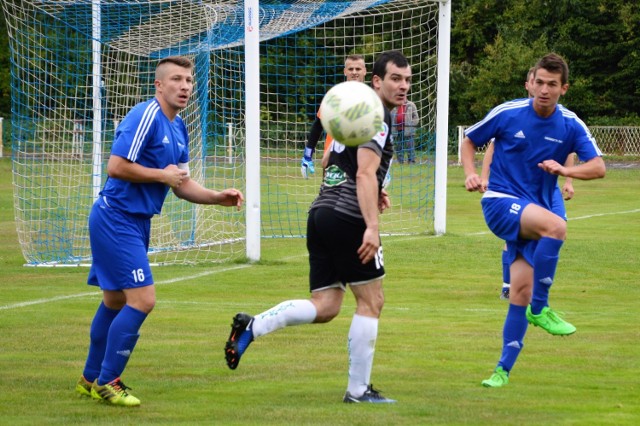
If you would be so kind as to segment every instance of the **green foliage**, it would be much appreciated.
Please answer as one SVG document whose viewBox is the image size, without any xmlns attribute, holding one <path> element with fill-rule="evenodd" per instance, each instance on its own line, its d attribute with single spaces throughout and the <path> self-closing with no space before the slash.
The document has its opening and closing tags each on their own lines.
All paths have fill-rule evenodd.
<svg viewBox="0 0 640 426">
<path fill-rule="evenodd" d="M 490 108 L 486 105 L 502 102 L 509 91 L 518 93 L 522 85 L 522 75 L 542 54 L 553 51 L 564 56 L 570 67 L 570 89 L 561 102 L 574 111 L 589 124 L 604 117 L 626 123 L 634 121 L 640 111 L 637 100 L 640 90 L 640 4 L 621 0 L 507 0 L 503 1 L 468 0 L 452 3 L 452 87 L 450 124 L 470 124 L 482 118 Z"/>
<path fill-rule="evenodd" d="M 503 101 L 523 95 L 523 74 L 544 53 L 554 51 L 564 56 L 570 64 L 570 90 L 561 101 L 588 123 L 639 124 L 640 107 L 637 100 L 640 95 L 640 2 L 621 0 L 461 0 L 452 2 L 452 32 L 451 55 L 450 125 L 471 124 L 486 114 L 490 108 Z M 368 64 L 373 61 L 368 48 L 374 40 L 387 37 L 384 30 L 376 27 L 376 33 L 360 38 L 347 38 L 347 47 L 325 45 L 326 40 L 316 40 L 310 32 L 289 35 L 262 45 L 263 73 L 272 85 L 319 86 L 297 102 L 309 105 L 305 110 L 289 111 L 283 108 L 263 110 L 262 115 L 274 120 L 311 121 L 322 96 L 330 86 L 341 80 L 340 69 L 342 57 L 354 51 L 353 46 L 358 46 L 357 53 L 364 53 Z M 10 54 L 5 17 L 0 15 L 0 117 L 11 117 Z M 320 49 L 330 50 L 337 62 L 326 64 L 326 80 L 317 84 L 317 70 L 306 65 Z M 74 48 L 67 49 L 66 55 L 82 51 L 86 57 L 80 61 L 83 67 L 89 65 L 88 47 L 73 39 Z M 270 65 L 284 61 L 292 72 L 287 75 L 273 75 L 268 72 Z M 268 94 L 262 103 L 270 106 L 288 103 L 291 99 L 271 99 Z M 421 23 L 406 21 L 407 31 L 411 31 Z M 69 87 L 89 85 L 86 81 L 69 82 Z M 70 80 L 80 70 L 69 68 Z M 291 96 L 303 96 L 294 87 Z M 389 49 L 394 48 L 394 40 L 387 40 Z M 57 37 L 52 34 L 48 43 L 56 42 Z M 72 61 L 59 61 L 70 65 Z M 350 29 L 335 30 L 343 32 Z"/>
</svg>

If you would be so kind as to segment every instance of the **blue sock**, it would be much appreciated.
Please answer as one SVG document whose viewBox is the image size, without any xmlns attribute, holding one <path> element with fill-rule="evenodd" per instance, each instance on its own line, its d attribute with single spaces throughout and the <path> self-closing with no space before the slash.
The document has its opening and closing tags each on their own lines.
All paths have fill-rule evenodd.
<svg viewBox="0 0 640 426">
<path fill-rule="evenodd" d="M 104 359 L 98 381 L 98 385 L 103 385 L 112 381 L 120 376 L 124 370 L 139 337 L 139 329 L 146 318 L 147 314 L 128 305 L 124 307 L 113 321 L 109 330 Z"/>
<path fill-rule="evenodd" d="M 520 352 L 524 345 L 523 341 L 528 326 L 528 322 L 526 318 L 526 307 L 510 304 L 508 310 L 503 329 L 503 345 L 502 354 L 498 365 L 508 372 L 512 369 Z"/>
<path fill-rule="evenodd" d="M 102 301 L 96 312 L 91 325 L 90 332 L 90 342 L 87 359 L 83 373 L 84 378 L 89 382 L 93 382 L 99 375 L 105 352 L 108 332 L 113 319 L 117 316 L 120 310 L 107 308 Z"/>
<path fill-rule="evenodd" d="M 510 264 L 508 263 L 507 254 L 507 250 L 503 250 L 502 255 L 502 266 L 503 284 L 509 284 L 510 282 Z"/>
<path fill-rule="evenodd" d="M 548 237 L 543 237 L 539 240 L 533 255 L 533 291 L 531 305 L 531 312 L 536 315 L 540 314 L 543 308 L 548 306 L 548 301 L 549 291 L 554 278 L 559 258 L 559 253 L 564 241 Z"/>
</svg>

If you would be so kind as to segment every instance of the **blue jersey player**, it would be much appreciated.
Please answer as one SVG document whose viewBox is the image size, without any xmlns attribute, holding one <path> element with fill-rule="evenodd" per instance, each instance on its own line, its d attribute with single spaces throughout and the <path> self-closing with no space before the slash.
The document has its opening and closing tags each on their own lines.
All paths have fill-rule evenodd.
<svg viewBox="0 0 640 426">
<path fill-rule="evenodd" d="M 567 221 L 566 211 L 564 201 L 572 199 L 575 193 L 571 177 L 566 177 L 562 189 L 557 186 L 552 204 L 552 211 Z M 503 282 L 500 294 L 500 298 L 504 300 L 509 300 L 510 278 L 510 265 L 508 262 L 509 254 L 505 243 L 502 255 L 502 270 Z M 489 175 L 489 169 L 493 156 L 494 146 L 491 142 L 486 148 L 483 160 L 481 177 L 482 181 L 482 186 L 479 191 L 483 193 L 487 190 Z M 528 72 L 524 86 L 530 98 L 534 98 L 533 86 L 534 88 L 534 75 L 535 67 L 531 67 Z M 565 167 L 571 167 L 574 165 L 574 155 L 572 154 L 567 157 Z"/>
<path fill-rule="evenodd" d="M 138 340 L 140 327 L 155 305 L 155 288 L 147 254 L 150 236 L 150 221 L 153 216 L 160 213 L 169 188 L 180 198 L 193 203 L 241 207 L 244 195 L 237 189 L 211 190 L 190 179 L 188 166 L 189 154 L 189 135 L 179 112 L 186 107 L 194 87 L 193 64 L 189 58 L 174 56 L 160 60 L 155 71 L 155 97 L 132 108 L 117 129 L 107 167 L 108 179 L 94 204 L 89 217 L 90 242 L 93 260 L 87 284 L 99 286 L 103 293 L 103 299 L 92 321 L 90 332 L 90 343 L 84 371 L 76 386 L 77 393 L 115 405 L 128 406 L 140 406 L 140 400 L 129 393 L 120 378 Z"/>
<path fill-rule="evenodd" d="M 481 383 L 486 387 L 500 387 L 509 383 L 509 374 L 522 348 L 528 324 L 538 326 L 555 335 L 572 334 L 576 329 L 548 306 L 548 293 L 554 279 L 561 247 L 566 237 L 566 221 L 552 211 L 558 176 L 587 180 L 605 177 L 605 167 L 601 152 L 586 126 L 575 114 L 558 103 L 559 99 L 568 89 L 568 66 L 562 57 L 552 53 L 543 57 L 535 66 L 533 98 L 519 99 L 502 104 L 490 111 L 484 119 L 467 129 L 462 145 L 462 161 L 466 178 L 465 186 L 468 191 L 481 191 L 482 181 L 475 167 L 475 149 L 493 138 L 495 146 L 488 187 L 481 202 L 486 223 L 494 234 L 507 242 L 508 262 L 511 266 L 511 280 L 510 303 L 504 324 L 502 355 L 492 376 Z M 570 167 L 564 165 L 570 153 L 576 153 L 583 163 Z"/>
</svg>

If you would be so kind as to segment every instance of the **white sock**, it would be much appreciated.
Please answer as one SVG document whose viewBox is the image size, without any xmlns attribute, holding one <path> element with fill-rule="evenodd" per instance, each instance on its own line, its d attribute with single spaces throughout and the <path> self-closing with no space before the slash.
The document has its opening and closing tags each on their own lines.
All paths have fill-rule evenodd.
<svg viewBox="0 0 640 426">
<path fill-rule="evenodd" d="M 354 314 L 349 333 L 348 341 L 349 359 L 349 367 L 348 392 L 352 395 L 356 397 L 363 395 L 370 383 L 370 381 L 378 329 L 378 319 Z"/>
<path fill-rule="evenodd" d="M 315 306 L 310 300 L 290 300 L 281 303 L 266 311 L 255 316 L 252 327 L 254 337 L 256 338 L 288 326 L 312 323 L 315 320 L 317 313 Z"/>
</svg>

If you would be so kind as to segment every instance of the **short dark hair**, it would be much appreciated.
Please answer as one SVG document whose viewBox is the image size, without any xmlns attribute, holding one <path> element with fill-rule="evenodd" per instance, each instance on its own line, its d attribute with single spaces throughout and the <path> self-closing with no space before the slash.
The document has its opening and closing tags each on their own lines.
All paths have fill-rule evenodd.
<svg viewBox="0 0 640 426">
<path fill-rule="evenodd" d="M 405 68 L 409 67 L 408 61 L 404 54 L 396 50 L 384 52 L 378 56 L 373 66 L 372 75 L 375 76 L 379 76 L 382 80 L 385 77 L 387 69 L 387 64 L 390 62 L 394 64 L 400 68 Z"/>
<path fill-rule="evenodd" d="M 190 58 L 183 56 L 170 56 L 161 59 L 157 64 L 156 69 L 163 64 L 167 63 L 171 63 L 180 66 L 180 67 L 192 69 L 194 66 L 193 62 Z"/>
<path fill-rule="evenodd" d="M 563 85 L 568 83 L 569 75 L 569 71 L 568 66 L 566 62 L 560 55 L 553 53 L 549 53 L 539 60 L 535 67 L 537 73 L 537 69 L 544 69 L 550 73 L 561 74 L 561 84 Z"/>
</svg>

